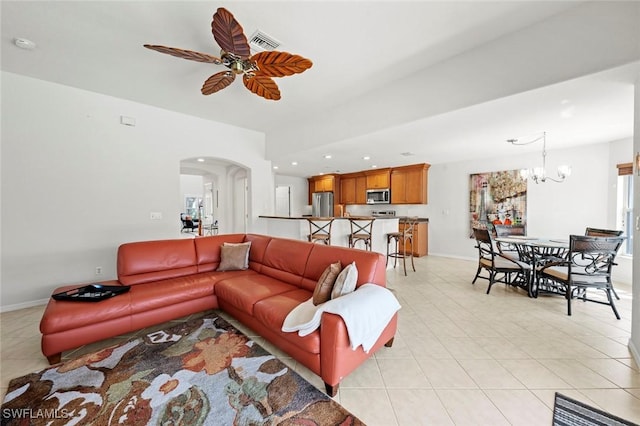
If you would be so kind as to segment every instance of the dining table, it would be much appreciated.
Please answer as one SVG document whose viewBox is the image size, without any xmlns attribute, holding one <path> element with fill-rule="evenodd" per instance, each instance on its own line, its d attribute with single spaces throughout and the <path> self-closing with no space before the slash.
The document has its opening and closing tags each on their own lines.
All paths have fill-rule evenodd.
<svg viewBox="0 0 640 426">
<path fill-rule="evenodd" d="M 538 298 L 539 286 L 537 272 L 541 267 L 551 262 L 559 262 L 565 260 L 569 249 L 569 239 L 563 239 L 550 238 L 530 236 L 517 236 L 509 236 L 494 238 L 495 241 L 504 245 L 515 247 L 520 261 L 524 262 L 531 265 L 531 274 L 527 291 L 530 298 Z M 547 289 L 552 292 L 553 289 Z"/>
</svg>

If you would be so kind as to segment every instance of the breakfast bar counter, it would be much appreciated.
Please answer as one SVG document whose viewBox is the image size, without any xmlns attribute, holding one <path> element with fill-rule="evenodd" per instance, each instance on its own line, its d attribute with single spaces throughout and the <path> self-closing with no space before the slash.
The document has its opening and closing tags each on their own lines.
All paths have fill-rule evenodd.
<svg viewBox="0 0 640 426">
<path fill-rule="evenodd" d="M 259 216 L 259 221 L 265 221 L 268 235 L 301 240 L 308 240 L 308 236 L 310 232 L 309 225 L 307 219 L 312 217 L 300 216 L 295 217 L 277 216 Z M 372 251 L 386 255 L 387 245 L 386 234 L 392 232 L 398 232 L 400 217 L 370 217 L 375 219 L 372 228 Z M 349 217 L 334 217 L 334 221 L 332 225 L 331 240 L 332 245 L 348 247 L 348 238 L 351 232 L 349 219 L 353 219 L 366 218 L 363 216 L 351 216 Z M 357 248 L 364 248 L 364 244 L 358 244 Z"/>
</svg>

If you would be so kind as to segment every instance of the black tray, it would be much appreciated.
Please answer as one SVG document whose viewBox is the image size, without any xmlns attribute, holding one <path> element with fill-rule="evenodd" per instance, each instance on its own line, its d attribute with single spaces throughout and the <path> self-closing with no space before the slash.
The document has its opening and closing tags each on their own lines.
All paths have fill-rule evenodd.
<svg viewBox="0 0 640 426">
<path fill-rule="evenodd" d="M 98 284 L 92 284 L 54 294 L 52 296 L 55 300 L 68 301 L 84 301 L 95 302 L 110 298 L 122 293 L 129 291 L 130 287 L 128 286 L 110 286 Z"/>
</svg>

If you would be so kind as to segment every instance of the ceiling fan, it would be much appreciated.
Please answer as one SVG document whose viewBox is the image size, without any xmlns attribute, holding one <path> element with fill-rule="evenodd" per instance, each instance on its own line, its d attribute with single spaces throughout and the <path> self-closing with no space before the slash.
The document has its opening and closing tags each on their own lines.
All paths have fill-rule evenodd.
<svg viewBox="0 0 640 426">
<path fill-rule="evenodd" d="M 241 26 L 230 12 L 223 8 L 218 8 L 213 17 L 211 26 L 214 39 L 221 48 L 220 58 L 194 51 L 157 45 L 144 44 L 144 47 L 184 59 L 226 66 L 228 70 L 218 72 L 207 79 L 201 89 L 202 95 L 209 95 L 227 87 L 235 80 L 235 76 L 242 74 L 243 82 L 246 88 L 257 95 L 269 100 L 277 100 L 281 99 L 280 90 L 272 77 L 282 77 L 304 72 L 313 65 L 311 61 L 298 55 L 276 51 L 267 51 L 258 53 L 251 56 L 249 44 Z"/>
</svg>

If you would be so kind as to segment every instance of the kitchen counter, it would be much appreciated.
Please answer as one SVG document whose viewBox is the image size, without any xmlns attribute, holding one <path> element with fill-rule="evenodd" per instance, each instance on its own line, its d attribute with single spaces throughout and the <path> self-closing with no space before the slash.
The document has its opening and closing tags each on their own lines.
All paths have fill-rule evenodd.
<svg viewBox="0 0 640 426">
<path fill-rule="evenodd" d="M 331 241 L 332 245 L 348 247 L 348 238 L 351 232 L 349 219 L 371 218 L 375 219 L 372 229 L 372 250 L 380 253 L 386 256 L 387 245 L 386 234 L 392 232 L 397 232 L 399 228 L 399 217 L 347 216 L 349 217 L 334 217 L 331 234 Z M 265 221 L 268 235 L 301 240 L 308 240 L 308 236 L 310 232 L 307 219 L 311 219 L 311 216 L 299 216 L 295 217 L 275 216 L 262 215 L 258 217 L 260 221 Z M 357 248 L 364 248 L 363 244 L 359 243 Z"/>
</svg>

